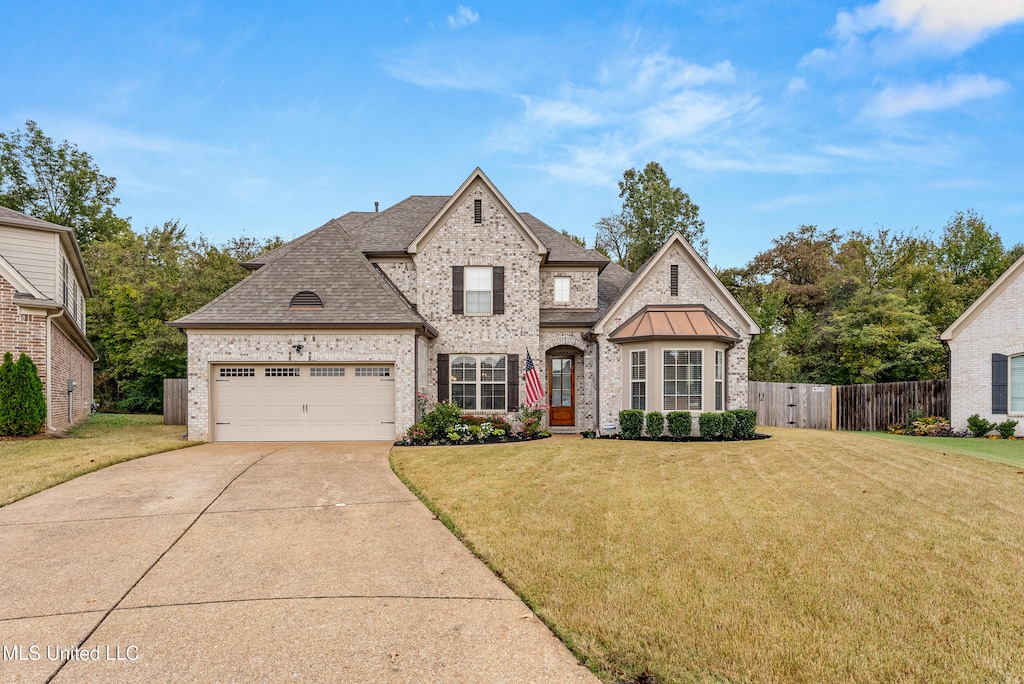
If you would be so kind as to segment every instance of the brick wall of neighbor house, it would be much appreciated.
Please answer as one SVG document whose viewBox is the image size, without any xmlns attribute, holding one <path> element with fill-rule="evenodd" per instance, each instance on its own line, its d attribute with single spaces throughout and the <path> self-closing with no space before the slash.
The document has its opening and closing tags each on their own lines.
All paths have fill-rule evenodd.
<svg viewBox="0 0 1024 684">
<path fill-rule="evenodd" d="M 439 336 L 430 343 L 428 365 L 430 380 L 428 394 L 437 398 L 437 353 L 518 353 L 522 370 L 528 348 L 540 373 L 546 373 L 539 347 L 539 312 L 538 299 L 540 258 L 535 247 L 513 225 L 510 219 L 502 213 L 498 202 L 478 183 L 464 195 L 461 203 L 415 256 L 419 301 L 418 311 L 439 331 Z M 505 270 L 505 313 L 501 315 L 477 316 L 452 313 L 452 265 L 471 266 L 503 266 Z M 474 199 L 482 199 L 483 224 L 474 224 Z M 526 398 L 520 371 L 520 399 Z"/>
<path fill-rule="evenodd" d="M 727 409 L 748 408 L 747 376 L 748 352 L 751 337 L 745 334 L 746 326 L 734 318 L 730 311 L 692 268 L 687 257 L 681 248 L 674 246 L 612 321 L 605 328 L 610 333 L 645 305 L 684 304 L 704 304 L 744 339 L 727 352 L 727 386 L 726 405 Z M 621 373 L 622 366 L 621 347 L 607 340 L 603 333 L 600 340 L 600 370 L 601 374 L 600 423 L 614 422 L 618 426 L 618 413 L 623 407 Z M 679 266 L 679 295 L 674 297 L 670 293 L 670 267 L 673 263 Z"/>
<path fill-rule="evenodd" d="M 207 333 L 194 329 L 188 331 L 188 433 L 190 439 L 209 440 L 209 407 L 210 393 L 209 368 L 210 363 L 231 362 L 370 362 L 395 363 L 396 435 L 403 434 L 414 419 L 415 407 L 413 334 L 345 334 L 334 332 L 304 332 L 272 334 L 231 333 L 227 332 Z M 302 343 L 302 353 L 295 352 L 291 345 Z"/>
<path fill-rule="evenodd" d="M 384 260 L 375 262 L 407 299 L 414 305 L 418 304 L 417 293 L 417 286 L 416 265 L 412 260 Z"/>
<path fill-rule="evenodd" d="M 540 271 L 540 308 L 571 308 L 594 309 L 598 308 L 598 274 L 596 269 L 588 270 L 557 270 L 545 268 Z M 571 278 L 570 289 L 570 303 L 555 303 L 554 298 L 554 280 L 555 276 L 560 277 L 566 276 Z"/>
<path fill-rule="evenodd" d="M 993 353 L 1011 356 L 1024 353 L 1024 276 L 1019 276 L 993 300 L 950 342 L 951 422 L 954 427 L 965 429 L 968 417 L 976 413 L 990 421 L 999 422 L 1009 419 L 1018 421 L 1017 435 L 1024 435 L 1024 414 L 992 415 L 992 363 L 991 358 Z"/>
<path fill-rule="evenodd" d="M 540 336 L 540 346 L 546 356 L 548 351 L 558 347 L 570 346 L 580 350 L 581 354 L 577 359 L 575 373 L 576 425 L 568 431 L 576 432 L 595 429 L 595 402 L 597 394 L 595 379 L 595 348 L 593 344 L 583 340 L 581 332 L 571 331 L 558 331 L 542 330 Z M 546 373 L 541 380 L 549 400 L 551 394 Z"/>
<path fill-rule="evenodd" d="M 50 425 L 59 430 L 85 419 L 90 415 L 93 396 L 93 363 L 56 324 L 51 323 L 51 352 L 52 376 L 48 406 L 50 414 Z M 73 404 L 73 420 L 69 422 L 68 409 L 69 395 L 67 391 L 69 378 L 76 382 L 76 388 L 72 396 Z"/>
<path fill-rule="evenodd" d="M 18 306 L 12 301 L 16 289 L 5 279 L 0 276 L 0 362 L 5 352 L 11 352 L 16 362 L 21 353 L 29 354 L 38 369 L 45 388 L 46 376 L 46 314 L 29 314 L 19 313 Z"/>
</svg>

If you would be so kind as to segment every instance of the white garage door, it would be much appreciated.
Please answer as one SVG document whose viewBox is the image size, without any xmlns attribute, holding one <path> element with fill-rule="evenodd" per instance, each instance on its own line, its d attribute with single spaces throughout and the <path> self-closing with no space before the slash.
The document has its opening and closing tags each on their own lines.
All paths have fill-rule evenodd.
<svg viewBox="0 0 1024 684">
<path fill-rule="evenodd" d="M 302 441 L 395 440 L 395 402 L 393 366 L 384 364 L 341 364 L 307 365 L 279 364 L 237 364 L 212 366 L 211 373 L 212 432 L 214 441 Z"/>
</svg>

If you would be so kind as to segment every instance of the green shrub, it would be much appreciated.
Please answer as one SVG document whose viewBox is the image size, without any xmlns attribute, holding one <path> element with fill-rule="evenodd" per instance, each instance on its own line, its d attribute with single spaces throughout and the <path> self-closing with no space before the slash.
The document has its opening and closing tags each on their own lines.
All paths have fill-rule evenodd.
<svg viewBox="0 0 1024 684">
<path fill-rule="evenodd" d="M 700 414 L 698 421 L 701 438 L 712 440 L 721 438 L 723 430 L 723 413 L 705 412 Z"/>
<path fill-rule="evenodd" d="M 13 357 L 8 351 L 0 368 L 0 434 L 11 436 L 29 436 L 39 433 L 45 424 L 46 416 L 46 401 L 42 383 L 35 365 L 29 356 L 22 353 L 16 363 L 12 363 Z"/>
<path fill-rule="evenodd" d="M 650 438 L 655 439 L 659 437 L 663 434 L 665 426 L 665 418 L 663 414 L 657 411 L 651 411 L 646 416 L 646 426 L 647 434 Z"/>
<path fill-rule="evenodd" d="M 722 418 L 722 439 L 734 439 L 734 433 L 737 423 L 737 419 L 735 415 L 730 412 L 724 412 L 720 414 Z"/>
<path fill-rule="evenodd" d="M 636 409 L 628 409 L 619 412 L 619 421 L 621 429 L 621 436 L 623 439 L 634 440 L 640 439 L 644 420 L 644 411 Z"/>
<path fill-rule="evenodd" d="M 453 401 L 435 403 L 422 418 L 419 424 L 426 433 L 426 439 L 444 439 L 449 431 L 453 429 L 455 425 L 461 423 L 461 408 Z"/>
<path fill-rule="evenodd" d="M 692 417 L 689 411 L 672 411 L 667 414 L 668 429 L 671 436 L 677 439 L 688 437 L 692 435 Z"/>
<path fill-rule="evenodd" d="M 750 440 L 755 438 L 756 432 L 757 412 L 753 410 L 741 409 L 735 409 L 728 412 L 736 417 L 736 424 L 733 435 L 735 439 L 746 440 Z"/>
<path fill-rule="evenodd" d="M 970 432 L 976 437 L 983 437 L 991 431 L 996 428 L 996 424 L 980 417 L 980 415 L 976 413 L 968 418 L 967 422 Z"/>
<path fill-rule="evenodd" d="M 1014 435 L 1018 421 L 1010 420 L 1009 419 L 996 425 L 996 429 L 1003 438 L 1008 439 Z"/>
</svg>

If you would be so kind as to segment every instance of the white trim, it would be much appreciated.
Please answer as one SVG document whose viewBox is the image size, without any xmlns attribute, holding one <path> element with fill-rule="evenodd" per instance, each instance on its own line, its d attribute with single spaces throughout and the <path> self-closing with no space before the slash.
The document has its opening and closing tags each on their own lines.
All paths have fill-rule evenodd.
<svg viewBox="0 0 1024 684">
<path fill-rule="evenodd" d="M 1002 275 L 981 295 L 968 307 L 966 311 L 951 324 L 940 336 L 940 340 L 947 341 L 955 339 L 960 332 L 965 327 L 1008 287 L 1017 277 L 1024 266 L 1024 254 L 1004 271 Z"/>
</svg>

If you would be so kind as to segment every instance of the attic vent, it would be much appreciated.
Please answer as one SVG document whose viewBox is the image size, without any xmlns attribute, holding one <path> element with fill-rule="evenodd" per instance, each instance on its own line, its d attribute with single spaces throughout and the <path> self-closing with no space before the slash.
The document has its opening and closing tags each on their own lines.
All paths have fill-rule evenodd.
<svg viewBox="0 0 1024 684">
<path fill-rule="evenodd" d="M 474 224 L 482 224 L 482 200 L 476 199 L 474 202 Z"/>
<path fill-rule="evenodd" d="M 323 309 L 323 302 L 319 295 L 311 291 L 301 291 L 292 297 L 290 304 L 290 309 Z"/>
<path fill-rule="evenodd" d="M 670 296 L 679 296 L 678 279 L 678 265 L 670 265 Z"/>
</svg>

